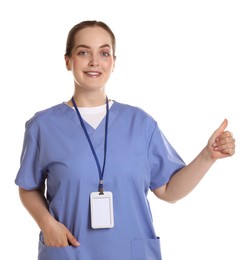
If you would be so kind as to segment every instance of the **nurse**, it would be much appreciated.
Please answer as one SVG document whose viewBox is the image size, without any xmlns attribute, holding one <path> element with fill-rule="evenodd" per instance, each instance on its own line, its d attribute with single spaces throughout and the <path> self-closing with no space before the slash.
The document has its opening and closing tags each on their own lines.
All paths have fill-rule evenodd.
<svg viewBox="0 0 251 260">
<path fill-rule="evenodd" d="M 120 103 L 107 97 L 105 87 L 114 69 L 116 57 L 115 53 L 116 43 L 114 34 L 105 23 L 98 21 L 84 21 L 74 26 L 68 34 L 65 57 L 66 69 L 72 72 L 74 80 L 74 94 L 68 101 L 36 113 L 26 124 L 25 134 L 20 166 L 15 181 L 19 188 L 20 197 L 23 204 L 40 228 L 38 260 L 100 260 L 127 260 L 131 259 L 154 260 L 161 260 L 160 240 L 154 230 L 147 194 L 150 189 L 159 199 L 172 203 L 181 199 L 193 190 L 217 159 L 233 156 L 235 149 L 235 140 L 230 132 L 226 130 L 228 123 L 225 119 L 208 140 L 207 144 L 191 163 L 186 164 L 161 132 L 156 121 L 140 108 Z"/>
</svg>

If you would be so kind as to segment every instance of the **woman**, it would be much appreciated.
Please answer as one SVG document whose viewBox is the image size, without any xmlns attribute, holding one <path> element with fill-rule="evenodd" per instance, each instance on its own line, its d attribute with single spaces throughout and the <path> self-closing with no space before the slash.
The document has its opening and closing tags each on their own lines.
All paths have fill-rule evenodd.
<svg viewBox="0 0 251 260">
<path fill-rule="evenodd" d="M 187 166 L 161 132 L 155 120 L 141 109 L 110 100 L 106 96 L 105 86 L 115 66 L 115 36 L 107 25 L 102 22 L 92 21 L 84 21 L 74 26 L 69 33 L 66 47 L 65 60 L 67 69 L 72 72 L 74 79 L 74 95 L 69 101 L 37 113 L 27 122 L 20 168 L 15 181 L 19 188 L 21 201 L 35 220 L 41 230 L 39 244 L 38 260 L 68 259 L 73 260 L 119 260 L 139 259 L 146 260 L 161 260 L 160 242 L 154 230 L 147 195 L 149 189 L 160 199 L 173 203 L 187 195 L 200 181 L 217 159 L 233 156 L 235 149 L 235 141 L 231 133 L 225 130 L 227 123 L 226 118 L 209 139 L 207 144 L 193 161 Z"/>
</svg>

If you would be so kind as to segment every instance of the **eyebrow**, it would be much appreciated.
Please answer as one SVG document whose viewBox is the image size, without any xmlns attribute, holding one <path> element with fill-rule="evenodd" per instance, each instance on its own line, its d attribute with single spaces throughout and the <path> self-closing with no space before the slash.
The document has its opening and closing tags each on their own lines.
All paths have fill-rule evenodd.
<svg viewBox="0 0 251 260">
<path fill-rule="evenodd" d="M 91 49 L 91 47 L 87 45 L 81 44 L 77 46 L 76 46 L 75 50 L 79 49 L 77 48 L 82 48 Z M 101 48 L 99 49 L 107 47 L 111 48 L 112 47 L 108 44 L 103 44 L 105 45 L 102 45 L 98 48 Z"/>
</svg>

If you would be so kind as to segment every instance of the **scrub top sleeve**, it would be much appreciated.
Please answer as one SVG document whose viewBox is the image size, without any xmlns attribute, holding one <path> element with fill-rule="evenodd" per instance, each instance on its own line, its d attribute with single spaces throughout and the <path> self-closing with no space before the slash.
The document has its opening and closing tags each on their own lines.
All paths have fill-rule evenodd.
<svg viewBox="0 0 251 260">
<path fill-rule="evenodd" d="M 185 166 L 185 163 L 169 142 L 163 134 L 159 128 L 157 124 L 156 125 L 152 135 L 149 146 L 148 155 L 149 164 L 150 168 L 150 190 L 154 190 L 160 187 L 169 182 L 170 178 L 179 170 Z"/>
<path fill-rule="evenodd" d="M 26 130 L 24 138 L 23 147 L 21 157 L 20 167 L 15 180 L 16 185 L 17 185 L 24 189 L 31 190 L 36 189 L 40 187 L 43 185 L 44 179 L 43 172 L 42 168 L 39 163 L 39 146 L 36 139 L 35 138 L 29 130 Z"/>
</svg>

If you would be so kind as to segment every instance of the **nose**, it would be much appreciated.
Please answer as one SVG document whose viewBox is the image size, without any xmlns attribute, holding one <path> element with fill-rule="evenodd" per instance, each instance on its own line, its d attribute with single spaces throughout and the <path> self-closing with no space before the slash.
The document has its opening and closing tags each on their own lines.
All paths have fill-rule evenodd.
<svg viewBox="0 0 251 260">
<path fill-rule="evenodd" d="M 97 55 L 93 54 L 90 56 L 89 64 L 88 65 L 92 67 L 94 66 L 98 66 L 98 59 Z"/>
</svg>

